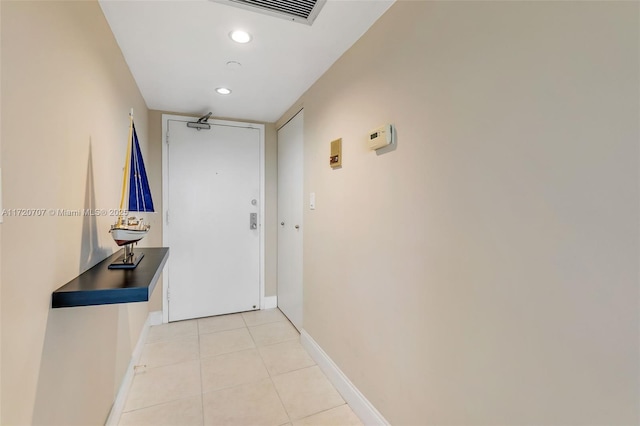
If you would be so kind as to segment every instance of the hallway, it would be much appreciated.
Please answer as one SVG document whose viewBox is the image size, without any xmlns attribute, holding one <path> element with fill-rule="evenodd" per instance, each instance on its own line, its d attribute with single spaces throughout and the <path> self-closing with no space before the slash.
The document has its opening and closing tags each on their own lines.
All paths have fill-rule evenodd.
<svg viewBox="0 0 640 426">
<path fill-rule="evenodd" d="M 298 332 L 278 309 L 271 309 L 151 326 L 119 425 L 361 425 L 359 420 L 300 344 Z"/>
</svg>

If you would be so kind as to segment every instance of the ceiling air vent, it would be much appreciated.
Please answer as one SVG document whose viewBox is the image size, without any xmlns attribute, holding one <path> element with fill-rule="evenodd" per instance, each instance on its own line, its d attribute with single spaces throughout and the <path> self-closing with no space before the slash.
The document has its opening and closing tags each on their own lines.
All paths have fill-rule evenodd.
<svg viewBox="0 0 640 426">
<path fill-rule="evenodd" d="M 237 7 L 301 23 L 311 25 L 319 13 L 326 0 L 212 0 L 212 1 Z"/>
</svg>

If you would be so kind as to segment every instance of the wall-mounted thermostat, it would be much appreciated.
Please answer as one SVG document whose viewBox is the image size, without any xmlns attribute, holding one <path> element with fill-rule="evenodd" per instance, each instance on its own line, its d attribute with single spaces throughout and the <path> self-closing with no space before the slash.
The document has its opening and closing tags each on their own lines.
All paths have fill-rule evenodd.
<svg viewBox="0 0 640 426">
<path fill-rule="evenodd" d="M 395 143 L 395 127 L 391 124 L 389 124 L 378 128 L 370 132 L 368 140 L 368 145 L 370 149 L 375 150 L 382 148 L 391 144 Z"/>
</svg>

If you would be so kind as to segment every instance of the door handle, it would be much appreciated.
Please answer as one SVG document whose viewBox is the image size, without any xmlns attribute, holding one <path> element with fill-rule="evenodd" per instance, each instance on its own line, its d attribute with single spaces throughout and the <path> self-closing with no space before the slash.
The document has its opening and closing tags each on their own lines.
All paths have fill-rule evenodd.
<svg viewBox="0 0 640 426">
<path fill-rule="evenodd" d="M 250 213 L 250 229 L 252 230 L 256 230 L 257 228 L 257 213 Z"/>
</svg>

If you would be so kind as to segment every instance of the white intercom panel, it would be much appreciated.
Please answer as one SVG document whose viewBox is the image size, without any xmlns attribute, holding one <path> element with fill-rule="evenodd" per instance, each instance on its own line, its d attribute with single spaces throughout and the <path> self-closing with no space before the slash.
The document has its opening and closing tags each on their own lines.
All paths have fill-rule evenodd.
<svg viewBox="0 0 640 426">
<path fill-rule="evenodd" d="M 382 148 L 391 144 L 395 143 L 395 127 L 391 124 L 389 124 L 378 128 L 370 132 L 368 141 L 368 145 L 370 149 L 375 150 Z"/>
</svg>

